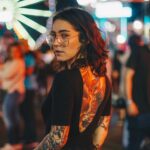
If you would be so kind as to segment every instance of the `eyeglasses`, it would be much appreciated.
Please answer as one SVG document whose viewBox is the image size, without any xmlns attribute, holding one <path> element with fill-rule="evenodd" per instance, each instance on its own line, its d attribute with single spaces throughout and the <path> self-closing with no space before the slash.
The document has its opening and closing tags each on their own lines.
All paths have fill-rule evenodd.
<svg viewBox="0 0 150 150">
<path fill-rule="evenodd" d="M 67 34 L 62 34 L 58 35 L 54 34 L 49 34 L 48 36 L 47 34 L 46 40 L 48 44 L 48 45 L 53 46 L 53 45 L 56 39 L 58 41 L 56 42 L 60 45 L 59 46 L 65 47 L 69 45 L 69 40 L 79 35 L 77 34 L 73 35 L 75 36 L 70 36 Z"/>
</svg>

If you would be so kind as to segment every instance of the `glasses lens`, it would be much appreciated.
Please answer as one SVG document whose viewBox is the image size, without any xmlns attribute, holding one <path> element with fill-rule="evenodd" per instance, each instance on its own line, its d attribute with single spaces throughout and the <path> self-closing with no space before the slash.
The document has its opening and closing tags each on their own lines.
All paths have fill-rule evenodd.
<svg viewBox="0 0 150 150">
<path fill-rule="evenodd" d="M 57 43 L 62 46 L 65 47 L 69 45 L 69 38 L 64 38 L 60 36 L 56 37 L 52 35 L 49 34 L 48 36 L 47 34 L 46 41 L 50 47 L 51 46 L 53 45 L 55 40 L 57 40 Z"/>
<path fill-rule="evenodd" d="M 63 46 L 68 46 L 69 44 L 69 38 L 68 40 L 67 38 L 63 40 Z"/>
</svg>

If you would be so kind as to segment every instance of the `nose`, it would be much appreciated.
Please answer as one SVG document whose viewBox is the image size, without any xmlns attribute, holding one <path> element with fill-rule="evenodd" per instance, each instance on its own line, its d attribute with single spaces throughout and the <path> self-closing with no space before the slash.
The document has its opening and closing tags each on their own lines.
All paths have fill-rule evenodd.
<svg viewBox="0 0 150 150">
<path fill-rule="evenodd" d="M 61 41 L 59 37 L 56 37 L 53 42 L 54 47 L 55 46 L 59 46 L 61 43 Z"/>
</svg>

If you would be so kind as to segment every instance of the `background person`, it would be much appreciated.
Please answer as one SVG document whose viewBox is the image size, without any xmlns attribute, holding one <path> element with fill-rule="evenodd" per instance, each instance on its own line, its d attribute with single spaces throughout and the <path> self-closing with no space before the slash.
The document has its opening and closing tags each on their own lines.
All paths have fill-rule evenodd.
<svg viewBox="0 0 150 150">
<path fill-rule="evenodd" d="M 34 53 L 30 50 L 27 40 L 21 39 L 19 42 L 21 43 L 21 47 L 24 54 L 25 68 L 26 66 L 25 75 L 25 83 L 24 81 L 26 91 L 25 94 L 25 98 L 22 104 L 21 105 L 20 109 L 21 111 L 21 115 L 23 119 L 24 123 L 24 132 L 23 141 L 26 146 L 26 147 L 31 148 L 35 147 L 36 144 L 37 146 L 37 136 L 36 129 L 35 114 L 34 103 L 35 97 L 35 93 L 37 89 L 37 84 L 35 70 L 36 65 L 36 61 Z"/>
<path fill-rule="evenodd" d="M 127 140 L 128 141 L 126 146 L 127 150 L 140 150 L 142 146 L 142 140 L 143 142 L 146 137 L 150 138 L 150 90 L 149 92 L 150 86 L 150 50 L 148 46 L 143 44 L 143 42 L 140 36 L 138 34 L 136 37 L 135 48 L 133 52 L 131 48 L 131 55 L 127 63 L 126 80 L 125 82 L 126 84 L 127 107 L 127 121 L 126 119 L 127 127 L 127 131 L 129 136 Z"/>
<path fill-rule="evenodd" d="M 8 144 L 7 144 L 0 150 L 12 150 L 10 149 L 17 150 L 21 150 L 22 148 L 22 144 L 19 143 L 21 142 L 19 128 L 20 130 L 19 121 L 19 108 L 21 103 L 23 102 L 24 98 L 25 89 L 24 85 L 25 71 L 25 65 L 23 57 L 21 50 L 20 44 L 16 42 L 13 42 L 8 48 L 9 54 L 10 52 L 9 60 L 0 67 L 0 79 L 2 82 L 2 86 L 6 91 L 6 95 L 5 95 L 2 107 L 3 113 L 4 122 L 6 126 L 7 133 L 8 139 Z"/>
</svg>

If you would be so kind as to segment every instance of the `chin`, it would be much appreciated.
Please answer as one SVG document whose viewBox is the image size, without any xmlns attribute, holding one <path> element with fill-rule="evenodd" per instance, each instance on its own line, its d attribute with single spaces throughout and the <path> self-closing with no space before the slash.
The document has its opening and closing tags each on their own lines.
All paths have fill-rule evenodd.
<svg viewBox="0 0 150 150">
<path fill-rule="evenodd" d="M 60 62 L 68 61 L 63 58 L 58 56 L 57 56 L 56 57 L 57 61 L 62 61 Z"/>
</svg>

